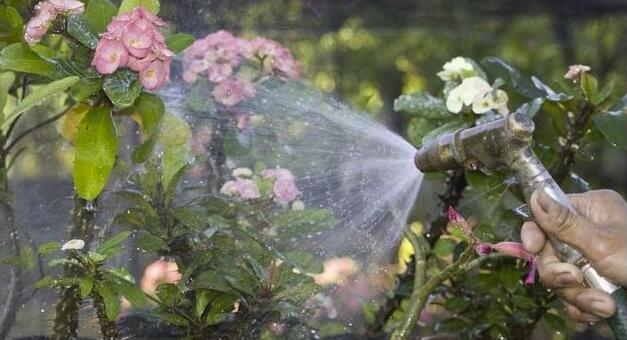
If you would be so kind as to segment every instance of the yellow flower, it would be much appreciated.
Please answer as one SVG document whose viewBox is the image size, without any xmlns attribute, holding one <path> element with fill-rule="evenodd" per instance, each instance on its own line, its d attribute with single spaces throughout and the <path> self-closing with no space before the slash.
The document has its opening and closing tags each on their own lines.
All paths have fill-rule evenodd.
<svg viewBox="0 0 627 340">
<path fill-rule="evenodd" d="M 415 252 L 413 247 L 410 241 L 405 237 L 403 237 L 397 253 L 397 260 L 396 273 L 400 274 L 404 273 L 407 269 L 407 265 L 410 261 L 411 257 Z M 422 234 L 423 226 L 420 222 L 415 222 L 410 225 L 411 231 L 418 235 Z"/>
</svg>

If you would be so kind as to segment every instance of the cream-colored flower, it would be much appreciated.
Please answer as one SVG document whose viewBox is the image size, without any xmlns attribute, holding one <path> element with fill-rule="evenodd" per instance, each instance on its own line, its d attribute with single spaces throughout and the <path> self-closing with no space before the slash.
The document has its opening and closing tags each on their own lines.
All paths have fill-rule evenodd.
<svg viewBox="0 0 627 340">
<path fill-rule="evenodd" d="M 66 242 L 66 243 L 62 245 L 61 250 L 79 250 L 83 249 L 85 245 L 85 241 L 81 239 L 73 239 Z"/>
<path fill-rule="evenodd" d="M 564 76 L 565 79 L 574 80 L 576 80 L 580 78 L 582 74 L 591 70 L 590 66 L 584 65 L 579 64 L 577 65 L 570 65 L 567 72 Z"/>
<path fill-rule="evenodd" d="M 465 77 L 463 75 L 472 74 L 474 70 L 474 66 L 463 57 L 456 57 L 447 62 L 443 66 L 443 70 L 437 74 L 442 80 L 447 81 Z"/>
<path fill-rule="evenodd" d="M 468 106 L 472 105 L 475 101 L 480 100 L 485 96 L 485 94 L 492 90 L 491 86 L 482 78 L 475 76 L 466 78 L 462 82 L 462 83 L 450 91 L 447 97 L 446 105 L 448 110 L 453 113 L 459 113 L 464 105 Z M 486 112 L 475 112 L 476 113 L 481 113 Z"/>
<path fill-rule="evenodd" d="M 305 205 L 303 201 L 299 200 L 297 200 L 292 203 L 292 210 L 297 211 L 302 211 L 305 209 Z"/>
<path fill-rule="evenodd" d="M 494 91 L 490 91 L 481 97 L 476 97 L 472 104 L 472 111 L 477 114 L 482 114 L 490 110 L 495 110 L 502 114 L 507 114 L 509 111 L 508 106 L 507 108 L 508 97 L 505 91 L 501 90 Z"/>
<path fill-rule="evenodd" d="M 244 177 L 252 177 L 253 173 L 252 173 L 251 169 L 250 169 L 246 167 L 242 167 L 238 168 L 235 168 L 232 172 L 233 177 L 239 178 Z"/>
<path fill-rule="evenodd" d="M 355 261 L 348 257 L 344 257 L 340 258 L 333 258 L 324 262 L 323 267 L 324 271 L 322 273 L 314 275 L 314 282 L 319 285 L 324 285 L 335 284 L 342 285 L 346 284 L 349 278 L 359 270 L 359 265 Z"/>
</svg>

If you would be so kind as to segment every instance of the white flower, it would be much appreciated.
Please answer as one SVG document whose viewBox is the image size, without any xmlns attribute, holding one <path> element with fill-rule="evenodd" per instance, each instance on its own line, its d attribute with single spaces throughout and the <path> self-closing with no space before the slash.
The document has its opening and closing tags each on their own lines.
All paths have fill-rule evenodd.
<svg viewBox="0 0 627 340">
<path fill-rule="evenodd" d="M 579 64 L 577 65 L 570 65 L 568 70 L 566 74 L 564 76 L 565 79 L 576 80 L 581 77 L 582 74 L 591 70 L 592 69 L 588 66 Z"/>
<path fill-rule="evenodd" d="M 235 181 L 229 181 L 225 182 L 220 191 L 220 193 L 232 196 L 238 193 L 238 187 Z"/>
<path fill-rule="evenodd" d="M 244 167 L 240 167 L 242 168 L 237 168 L 232 171 L 232 175 L 237 178 L 240 177 L 252 177 L 253 173 L 252 173 L 251 169 Z"/>
<path fill-rule="evenodd" d="M 463 79 L 462 83 L 450 91 L 447 98 L 446 105 L 448 110 L 453 113 L 459 113 L 464 105 L 468 106 L 472 104 L 476 101 L 482 99 L 486 94 L 492 90 L 491 86 L 482 78 L 475 76 Z M 472 110 L 476 113 L 482 113 L 487 111 L 480 112 L 474 111 L 474 104 Z"/>
<path fill-rule="evenodd" d="M 66 242 L 66 243 L 62 245 L 61 250 L 79 250 L 83 249 L 85 245 L 85 241 L 81 239 L 73 239 Z"/>
<path fill-rule="evenodd" d="M 305 209 L 305 205 L 303 201 L 299 200 L 297 200 L 292 203 L 292 210 L 297 211 L 302 211 Z"/>
<path fill-rule="evenodd" d="M 447 62 L 443 66 L 443 70 L 437 74 L 442 80 L 446 81 L 464 77 L 464 75 L 472 74 L 474 70 L 473 65 L 464 58 L 462 57 L 457 57 Z"/>
</svg>

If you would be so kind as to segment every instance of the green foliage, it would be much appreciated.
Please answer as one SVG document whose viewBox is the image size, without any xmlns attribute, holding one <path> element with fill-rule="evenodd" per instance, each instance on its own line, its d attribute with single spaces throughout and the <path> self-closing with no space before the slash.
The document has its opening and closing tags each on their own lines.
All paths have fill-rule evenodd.
<svg viewBox="0 0 627 340">
<path fill-rule="evenodd" d="M 27 45 L 23 43 L 14 43 L 4 48 L 0 53 L 0 70 L 5 70 L 33 74 L 43 76 L 50 79 L 54 79 L 58 78 L 58 72 L 54 65 L 42 58 Z"/>
<path fill-rule="evenodd" d="M 117 8 L 107 0 L 90 0 L 87 4 L 83 15 L 92 32 L 97 34 L 101 33 L 105 31 L 107 26 L 111 20 L 117 13 Z"/>
<path fill-rule="evenodd" d="M 134 163 L 141 163 L 147 160 L 153 149 L 157 138 L 157 134 L 165 108 L 162 99 L 155 95 L 144 93 L 142 93 L 137 99 L 135 103 L 131 108 L 127 109 L 127 112 L 136 113 L 141 120 L 141 126 L 143 134 L 143 142 L 134 151 L 132 158 Z"/>
<path fill-rule="evenodd" d="M 89 111 L 81 121 L 78 131 L 76 141 L 76 149 L 73 176 L 74 182 L 77 192 L 83 199 L 92 200 L 98 196 L 106 184 L 111 170 L 115 162 L 117 151 L 117 132 L 113 118 L 109 109 L 105 107 L 99 107 Z"/>
<path fill-rule="evenodd" d="M 71 76 L 58 80 L 54 81 L 42 86 L 34 91 L 30 94 L 7 114 L 2 124 L 2 130 L 4 130 L 16 119 L 21 115 L 50 98 L 63 92 L 69 88 L 79 80 L 79 78 L 75 76 Z"/>
<path fill-rule="evenodd" d="M 160 6 L 159 0 L 122 0 L 122 2 L 120 5 L 118 14 L 130 11 L 136 7 L 141 6 L 145 8 L 154 14 L 158 14 Z"/>
<path fill-rule="evenodd" d="M 182 52 L 193 43 L 195 39 L 192 35 L 185 33 L 174 33 L 166 36 L 166 44 L 171 51 L 175 53 L 179 53 Z"/>
<path fill-rule="evenodd" d="M 0 43 L 9 43 L 7 44 L 15 43 L 21 41 L 23 34 L 23 21 L 19 13 L 15 8 L 10 6 L 0 5 Z"/>
<path fill-rule="evenodd" d="M 74 15 L 67 18 L 67 31 L 69 35 L 85 46 L 91 49 L 95 49 L 96 45 L 98 41 L 98 37 L 92 32 L 89 24 L 83 16 L 78 16 Z"/>
<path fill-rule="evenodd" d="M 107 96 L 116 107 L 122 109 L 130 107 L 135 101 L 141 93 L 141 86 L 136 73 L 128 69 L 124 69 L 109 75 L 104 76 L 103 89 Z"/>
</svg>

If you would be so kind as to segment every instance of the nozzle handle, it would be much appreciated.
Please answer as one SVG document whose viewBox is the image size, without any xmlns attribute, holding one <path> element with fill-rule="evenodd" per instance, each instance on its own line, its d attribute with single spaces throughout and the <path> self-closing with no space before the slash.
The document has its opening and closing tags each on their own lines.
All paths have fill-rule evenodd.
<svg viewBox="0 0 627 340">
<path fill-rule="evenodd" d="M 601 276 L 587 261 L 584 256 L 572 247 L 549 235 L 549 240 L 556 251 L 561 260 L 567 262 L 574 264 L 581 268 L 585 280 L 587 285 L 605 292 L 612 296 L 616 305 L 616 311 L 614 315 L 607 320 L 616 338 L 622 340 L 627 340 L 627 290 L 615 284 L 609 280 Z M 555 200 L 569 209 L 576 210 L 568 197 L 550 175 L 530 148 L 521 154 L 513 167 L 528 204 L 532 193 L 537 190 L 542 190 Z"/>
</svg>

